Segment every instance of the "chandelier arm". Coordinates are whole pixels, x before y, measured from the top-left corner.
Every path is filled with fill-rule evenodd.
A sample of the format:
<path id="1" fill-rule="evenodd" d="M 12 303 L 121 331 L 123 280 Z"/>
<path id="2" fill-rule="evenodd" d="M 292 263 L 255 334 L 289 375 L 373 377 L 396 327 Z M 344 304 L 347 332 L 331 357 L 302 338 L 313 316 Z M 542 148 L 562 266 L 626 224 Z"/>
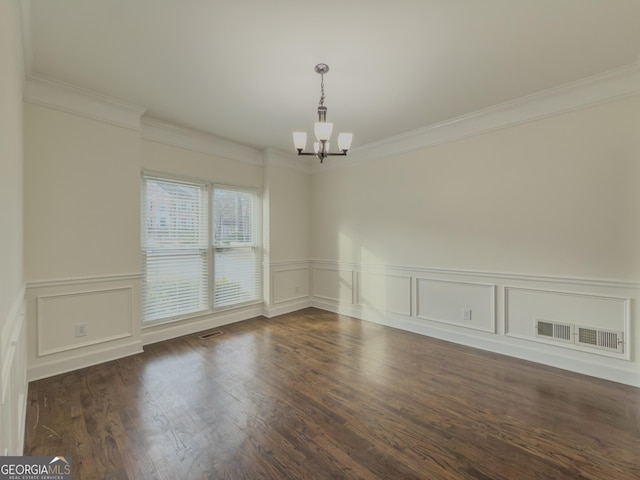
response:
<path id="1" fill-rule="evenodd" d="M 309 152 L 305 152 L 298 149 L 297 154 L 300 156 L 318 156 L 316 157 L 325 156 L 347 156 L 347 151 L 343 151 L 338 153 L 330 152 L 322 154 L 318 154 Z"/>

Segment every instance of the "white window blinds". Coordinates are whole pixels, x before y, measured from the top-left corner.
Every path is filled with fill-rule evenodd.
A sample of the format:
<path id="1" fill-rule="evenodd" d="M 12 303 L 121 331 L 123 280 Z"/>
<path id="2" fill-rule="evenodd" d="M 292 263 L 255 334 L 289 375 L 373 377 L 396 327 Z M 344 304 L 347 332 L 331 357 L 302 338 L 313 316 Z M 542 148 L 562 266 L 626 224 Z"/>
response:
<path id="1" fill-rule="evenodd" d="M 213 214 L 214 226 L 213 230 L 214 270 L 214 292 L 213 307 L 220 307 L 240 304 L 260 300 L 260 274 L 258 233 L 257 224 L 257 195 L 254 191 L 215 186 L 213 190 Z"/>
<path id="2" fill-rule="evenodd" d="M 208 259 L 208 193 L 206 184 L 201 184 L 144 176 L 143 180 L 142 233 L 143 275 L 143 303 L 142 308 L 143 322 L 147 322 L 190 314 L 208 309 L 209 276 Z"/>

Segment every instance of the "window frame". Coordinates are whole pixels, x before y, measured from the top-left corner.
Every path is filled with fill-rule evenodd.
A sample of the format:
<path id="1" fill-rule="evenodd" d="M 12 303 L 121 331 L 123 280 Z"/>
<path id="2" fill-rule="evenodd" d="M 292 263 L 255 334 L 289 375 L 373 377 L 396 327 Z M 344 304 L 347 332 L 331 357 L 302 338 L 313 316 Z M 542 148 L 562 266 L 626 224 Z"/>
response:
<path id="1" fill-rule="evenodd" d="M 141 257 L 143 264 L 141 292 L 141 297 L 144 298 L 145 278 L 146 247 L 144 243 L 145 235 L 144 231 L 150 218 L 147 214 L 146 204 L 148 203 L 146 188 L 146 179 L 152 179 L 169 182 L 201 185 L 205 188 L 207 199 L 206 226 L 207 244 L 206 248 L 207 278 L 206 299 L 207 309 L 178 315 L 150 320 L 145 320 L 144 313 L 141 307 L 141 320 L 142 328 L 152 327 L 163 324 L 182 321 L 210 315 L 218 312 L 232 310 L 250 306 L 263 304 L 262 292 L 263 288 L 262 243 L 262 203 L 261 192 L 259 188 L 219 183 L 199 178 L 183 176 L 148 170 L 143 170 L 141 174 Z M 247 301 L 225 305 L 215 306 L 215 283 L 216 279 L 214 233 L 215 224 L 214 215 L 214 197 L 216 189 L 229 190 L 249 193 L 253 196 L 254 212 L 252 227 L 253 246 L 255 258 L 256 297 Z"/>

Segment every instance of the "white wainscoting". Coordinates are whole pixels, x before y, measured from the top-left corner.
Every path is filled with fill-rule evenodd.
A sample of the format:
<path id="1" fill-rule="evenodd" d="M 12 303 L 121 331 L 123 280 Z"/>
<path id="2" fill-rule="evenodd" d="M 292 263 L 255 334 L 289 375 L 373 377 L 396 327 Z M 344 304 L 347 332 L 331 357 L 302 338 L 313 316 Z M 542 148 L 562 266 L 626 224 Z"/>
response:
<path id="1" fill-rule="evenodd" d="M 269 270 L 268 275 L 269 286 L 263 314 L 268 318 L 302 309 L 310 306 L 310 294 L 311 288 L 310 267 L 308 261 L 287 261 L 285 262 L 276 262 L 272 263 L 267 266 Z"/>
<path id="2" fill-rule="evenodd" d="M 0 334 L 0 436 L 0 454 L 22 456 L 26 411 L 27 383 L 27 351 L 24 316 L 25 318 L 24 291 L 22 291 L 16 299 Z"/>
<path id="3" fill-rule="evenodd" d="M 356 303 L 355 296 L 355 278 L 356 272 L 352 269 L 347 270 L 342 268 L 338 265 L 333 266 L 313 266 L 312 273 L 313 297 L 320 299 L 343 304 L 351 305 Z"/>
<path id="4" fill-rule="evenodd" d="M 37 296 L 37 337 L 38 343 L 37 356 L 44 356 L 110 341 L 133 336 L 133 288 L 131 286 L 120 288 L 108 288 L 60 294 L 41 295 Z M 85 336 L 75 336 L 75 328 L 78 324 L 86 327 Z"/>
<path id="5" fill-rule="evenodd" d="M 546 340 L 535 335 L 535 319 L 547 321 L 623 332 L 625 337 L 625 347 L 630 347 L 626 339 L 631 333 L 630 298 L 578 293 L 559 290 L 552 291 L 527 288 L 511 287 L 506 286 L 505 291 L 505 335 L 545 343 L 553 344 L 553 340 Z M 625 348 L 622 353 L 599 351 L 598 354 L 630 360 L 631 348 Z M 578 350 L 595 352 L 590 348 L 569 343 L 562 346 Z"/>
<path id="6" fill-rule="evenodd" d="M 495 294 L 495 285 L 457 281 L 426 278 L 417 278 L 416 294 L 417 298 L 417 317 L 424 320 L 439 322 L 492 333 L 496 333 Z"/>
<path id="7" fill-rule="evenodd" d="M 140 323 L 140 286 L 141 278 L 139 274 L 128 274 L 85 278 L 77 278 L 29 283 L 26 290 L 29 354 L 29 380 L 34 380 L 141 352 L 142 346 Z M 79 336 L 76 330 L 81 325 L 86 334 Z"/>
<path id="8" fill-rule="evenodd" d="M 411 291 L 412 281 L 411 276 L 407 275 L 364 271 L 358 271 L 356 274 L 357 285 L 356 292 L 357 304 L 367 308 L 372 308 L 379 311 L 387 312 L 407 316 L 411 316 L 412 312 Z"/>
<path id="9" fill-rule="evenodd" d="M 295 265 L 286 267 L 280 266 L 276 269 L 272 269 L 271 275 L 272 295 L 272 304 L 279 304 L 308 298 L 309 294 L 309 268 L 306 263 L 305 265 Z"/>
<path id="10" fill-rule="evenodd" d="M 635 305 L 640 301 L 640 284 L 620 281 L 542 276 L 535 275 L 420 268 L 385 265 L 372 265 L 314 260 L 311 264 L 311 304 L 316 307 L 433 337 L 605 379 L 640 387 L 640 359 L 637 351 L 640 346 L 640 313 Z M 624 353 L 550 341 L 535 336 L 535 318 L 571 323 L 592 328 L 622 332 L 624 343 Z"/>

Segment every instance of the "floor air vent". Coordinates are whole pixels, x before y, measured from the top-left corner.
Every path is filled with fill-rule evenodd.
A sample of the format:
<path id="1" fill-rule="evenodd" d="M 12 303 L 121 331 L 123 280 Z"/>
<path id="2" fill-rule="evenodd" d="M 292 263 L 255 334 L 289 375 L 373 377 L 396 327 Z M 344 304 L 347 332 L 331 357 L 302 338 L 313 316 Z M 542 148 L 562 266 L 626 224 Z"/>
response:
<path id="1" fill-rule="evenodd" d="M 554 322 L 536 319 L 536 336 L 539 337 L 551 340 L 569 343 L 573 343 L 573 325 Z"/>
<path id="2" fill-rule="evenodd" d="M 203 339 L 208 339 L 210 338 L 219 336 L 223 334 L 223 331 L 210 331 L 212 332 L 207 332 L 199 335 L 199 338 L 205 340 Z"/>
<path id="3" fill-rule="evenodd" d="M 623 353 L 623 347 L 624 345 L 622 332 L 605 330 L 586 327 L 581 326 L 577 326 L 577 333 L 576 344 L 579 345 L 592 347 L 620 353 Z"/>

